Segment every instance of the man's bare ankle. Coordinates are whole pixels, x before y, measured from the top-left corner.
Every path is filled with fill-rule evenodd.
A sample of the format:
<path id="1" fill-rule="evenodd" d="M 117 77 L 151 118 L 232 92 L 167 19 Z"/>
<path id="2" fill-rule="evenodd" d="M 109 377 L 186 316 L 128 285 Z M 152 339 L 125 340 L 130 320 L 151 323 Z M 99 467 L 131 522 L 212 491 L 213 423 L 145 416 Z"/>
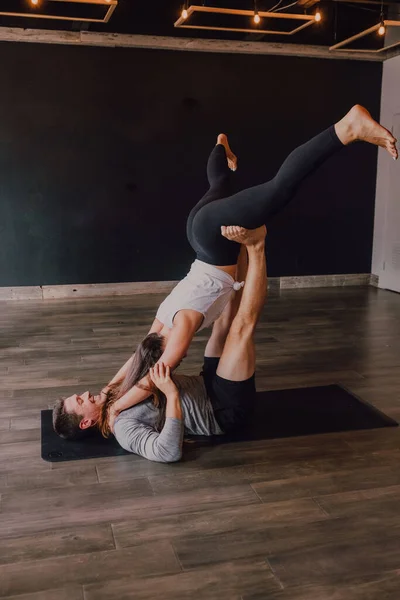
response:
<path id="1" fill-rule="evenodd" d="M 248 252 L 252 251 L 253 252 L 263 252 L 265 248 L 265 242 L 263 239 L 262 241 L 258 241 L 254 243 L 247 245 Z"/>

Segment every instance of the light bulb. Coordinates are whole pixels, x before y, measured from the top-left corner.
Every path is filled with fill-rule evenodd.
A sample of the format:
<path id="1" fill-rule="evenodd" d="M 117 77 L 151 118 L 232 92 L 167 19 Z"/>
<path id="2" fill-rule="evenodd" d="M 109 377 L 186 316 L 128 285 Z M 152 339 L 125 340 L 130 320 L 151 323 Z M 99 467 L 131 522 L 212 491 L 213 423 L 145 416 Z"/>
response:
<path id="1" fill-rule="evenodd" d="M 256 12 L 254 15 L 254 22 L 257 24 L 259 24 L 261 20 L 261 19 L 258 13 Z"/>
<path id="2" fill-rule="evenodd" d="M 381 36 L 385 35 L 385 31 L 386 31 L 384 23 L 382 22 L 378 30 L 378 34 Z"/>
<path id="3" fill-rule="evenodd" d="M 321 21 L 322 17 L 320 12 L 318 10 L 315 14 L 315 21 L 317 22 Z"/>
<path id="4" fill-rule="evenodd" d="M 39 2 L 39 0 L 31 0 L 31 4 L 35 6 L 37 6 Z"/>
<path id="5" fill-rule="evenodd" d="M 183 19 L 187 19 L 188 15 L 188 12 L 186 8 L 185 7 L 182 11 L 181 16 Z"/>

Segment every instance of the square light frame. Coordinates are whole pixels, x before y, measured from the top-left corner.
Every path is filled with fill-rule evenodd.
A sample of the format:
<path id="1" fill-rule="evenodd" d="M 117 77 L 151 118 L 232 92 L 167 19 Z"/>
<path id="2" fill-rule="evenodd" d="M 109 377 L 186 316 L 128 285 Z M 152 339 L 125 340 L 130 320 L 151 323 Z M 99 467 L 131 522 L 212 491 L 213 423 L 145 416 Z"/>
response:
<path id="1" fill-rule="evenodd" d="M 348 38 L 334 45 L 329 48 L 330 51 L 342 52 L 373 53 L 380 53 L 390 49 L 396 46 L 400 45 L 400 40 L 394 43 L 376 50 L 370 49 L 364 49 L 346 48 L 345 46 L 350 43 L 356 40 L 366 36 L 378 30 L 383 22 L 384 27 L 400 27 L 400 21 L 385 20 L 379 23 Z"/>
<path id="2" fill-rule="evenodd" d="M 49 2 L 61 2 L 65 4 L 71 4 L 73 3 L 83 5 L 98 5 L 109 6 L 108 10 L 103 19 L 99 19 L 78 17 L 74 17 L 51 15 L 47 15 L 42 13 L 26 12 L 20 12 L 0 11 L 0 16 L 46 19 L 57 20 L 75 21 L 99 23 L 107 23 L 111 17 L 118 4 L 118 0 L 45 0 Z"/>
<path id="3" fill-rule="evenodd" d="M 178 28 L 195 29 L 248 33 L 286 35 L 293 35 L 316 22 L 314 15 L 303 15 L 292 13 L 279 13 L 260 11 L 256 11 L 261 18 L 266 18 L 303 21 L 301 25 L 290 31 L 265 30 L 257 28 L 252 29 L 248 28 L 241 28 L 194 25 L 186 24 L 191 15 L 195 13 L 205 13 L 224 14 L 254 17 L 254 11 L 250 10 L 232 9 L 192 5 L 187 8 L 188 16 L 185 18 L 181 15 L 179 19 L 174 23 L 174 27 Z"/>

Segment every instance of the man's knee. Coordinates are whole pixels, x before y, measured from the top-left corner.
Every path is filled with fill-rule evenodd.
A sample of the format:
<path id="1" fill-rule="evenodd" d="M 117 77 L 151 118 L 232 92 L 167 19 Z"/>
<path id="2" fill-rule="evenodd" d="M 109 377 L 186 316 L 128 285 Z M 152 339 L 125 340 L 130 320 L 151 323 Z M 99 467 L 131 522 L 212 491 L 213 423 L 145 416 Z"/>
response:
<path id="1" fill-rule="evenodd" d="M 229 333 L 229 337 L 237 338 L 239 340 L 249 339 L 253 336 L 256 324 L 256 319 L 243 315 L 237 315 L 232 323 Z"/>

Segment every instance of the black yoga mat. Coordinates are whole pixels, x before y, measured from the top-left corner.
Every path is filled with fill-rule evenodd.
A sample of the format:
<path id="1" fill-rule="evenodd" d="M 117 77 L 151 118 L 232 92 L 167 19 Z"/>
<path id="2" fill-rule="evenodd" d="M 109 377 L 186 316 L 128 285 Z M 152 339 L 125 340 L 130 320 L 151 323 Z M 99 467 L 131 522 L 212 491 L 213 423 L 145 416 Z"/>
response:
<path id="1" fill-rule="evenodd" d="M 368 403 L 360 399 L 339 385 L 262 392 L 258 392 L 255 411 L 247 425 L 236 434 L 210 437 L 194 436 L 189 439 L 196 444 L 213 444 L 300 436 L 316 434 L 397 426 L 397 422 L 384 414 Z M 122 449 L 112 436 L 107 441 L 96 430 L 89 438 L 78 441 L 66 441 L 53 432 L 51 410 L 43 410 L 41 415 L 42 431 L 42 458 L 47 461 L 56 462 L 124 455 L 129 453 Z"/>

